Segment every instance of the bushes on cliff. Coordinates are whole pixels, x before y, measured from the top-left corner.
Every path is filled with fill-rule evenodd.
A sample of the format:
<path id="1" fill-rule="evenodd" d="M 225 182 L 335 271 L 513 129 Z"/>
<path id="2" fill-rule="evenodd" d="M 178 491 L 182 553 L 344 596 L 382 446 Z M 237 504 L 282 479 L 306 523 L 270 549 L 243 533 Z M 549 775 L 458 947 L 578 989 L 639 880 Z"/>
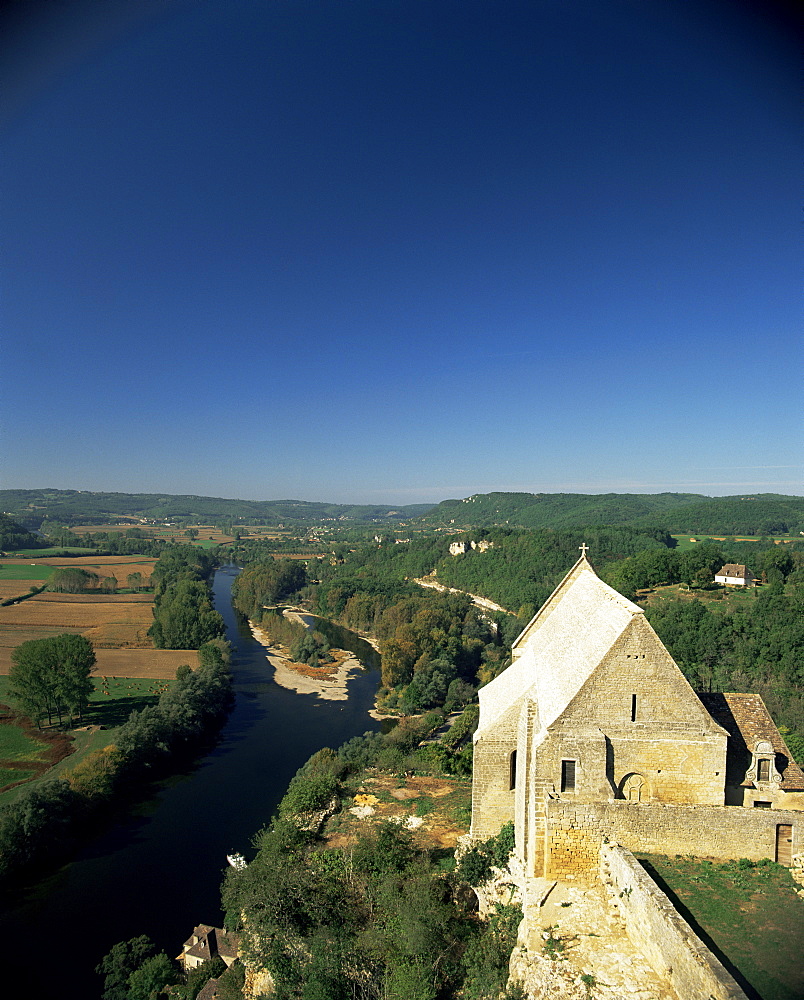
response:
<path id="1" fill-rule="evenodd" d="M 474 846 L 461 856 L 456 871 L 458 878 L 476 887 L 483 886 L 492 876 L 492 868 L 505 868 L 515 845 L 515 835 L 513 822 L 509 822 L 503 825 L 498 834 Z"/>
<path id="2" fill-rule="evenodd" d="M 345 764 L 335 752 L 327 747 L 315 753 L 297 773 L 291 781 L 286 794 L 280 804 L 280 815 L 287 818 L 321 809 L 331 800 L 338 790 L 340 781 L 346 770 Z"/>

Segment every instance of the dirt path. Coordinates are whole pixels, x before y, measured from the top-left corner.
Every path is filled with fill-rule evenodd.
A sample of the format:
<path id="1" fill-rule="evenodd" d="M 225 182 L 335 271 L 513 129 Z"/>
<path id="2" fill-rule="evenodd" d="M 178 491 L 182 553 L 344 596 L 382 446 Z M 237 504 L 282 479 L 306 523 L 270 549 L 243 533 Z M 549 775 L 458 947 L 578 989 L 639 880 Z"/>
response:
<path id="1" fill-rule="evenodd" d="M 436 590 L 443 593 L 448 593 L 461 594 L 470 597 L 475 605 L 484 609 L 514 615 L 514 613 L 490 600 L 456 588 L 448 587 L 428 578 L 415 578 L 411 581 L 422 587 Z"/>

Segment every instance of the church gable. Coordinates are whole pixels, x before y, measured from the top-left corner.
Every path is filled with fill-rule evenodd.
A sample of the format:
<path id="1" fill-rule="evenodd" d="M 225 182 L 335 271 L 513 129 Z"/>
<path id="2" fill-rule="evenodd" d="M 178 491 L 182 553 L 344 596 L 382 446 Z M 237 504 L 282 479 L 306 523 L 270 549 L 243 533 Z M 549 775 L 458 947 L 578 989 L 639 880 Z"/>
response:
<path id="1" fill-rule="evenodd" d="M 479 691 L 480 709 L 479 733 L 485 731 L 504 713 L 524 697 L 537 701 L 542 726 L 546 726 L 559 717 L 634 617 L 642 614 L 641 609 L 599 579 L 584 555 L 578 561 L 540 611 L 512 646 L 513 665 Z"/>
<path id="2" fill-rule="evenodd" d="M 670 803 L 723 805 L 727 734 L 710 716 L 647 621 L 641 616 L 634 619 L 553 726 L 541 749 L 548 766 L 557 776 L 563 760 L 571 758 L 577 732 L 583 733 L 596 726 L 605 742 L 604 757 L 588 765 L 578 756 L 577 769 L 587 768 L 590 780 L 577 785 L 576 796 L 595 800 L 604 796 Z M 598 773 L 605 760 L 605 774 Z"/>
<path id="3" fill-rule="evenodd" d="M 632 620 L 604 657 L 567 708 L 558 721 L 569 725 L 575 720 L 596 724 L 605 730 L 627 728 L 636 725 L 690 729 L 725 734 L 724 730 L 716 724 L 647 620 L 641 614 Z"/>

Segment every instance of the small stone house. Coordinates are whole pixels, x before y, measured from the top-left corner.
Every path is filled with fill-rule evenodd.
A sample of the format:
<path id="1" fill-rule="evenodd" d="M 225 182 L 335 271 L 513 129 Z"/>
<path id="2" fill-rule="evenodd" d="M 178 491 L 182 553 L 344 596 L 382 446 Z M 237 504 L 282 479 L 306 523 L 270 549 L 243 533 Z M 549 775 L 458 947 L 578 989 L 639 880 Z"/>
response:
<path id="1" fill-rule="evenodd" d="M 754 576 L 746 566 L 742 564 L 725 564 L 716 574 L 714 579 L 716 583 L 733 586 L 747 586 L 753 584 L 755 580 Z"/>
<path id="2" fill-rule="evenodd" d="M 175 959 L 182 965 L 186 972 L 196 968 L 218 955 L 228 967 L 232 965 L 237 957 L 239 942 L 239 935 L 208 925 L 198 925 L 194 929 L 190 938 L 184 943 L 182 953 Z"/>
<path id="3" fill-rule="evenodd" d="M 642 609 L 599 579 L 588 559 L 584 553 L 512 646 L 513 664 L 479 691 L 480 713 L 475 742 L 471 839 L 484 839 L 495 834 L 506 821 L 514 821 L 516 852 L 526 878 L 555 872 L 560 848 L 568 865 L 592 863 L 604 838 L 609 837 L 629 848 L 685 853 L 696 840 L 705 856 L 740 857 L 774 856 L 780 824 L 798 844 L 800 831 L 794 834 L 789 811 L 798 794 L 799 772 L 769 716 L 751 734 L 723 713 L 713 714 L 697 696 L 647 620 Z M 771 803 L 771 813 L 760 818 L 755 809 L 723 810 L 727 802 L 752 806 L 756 798 Z M 751 695 L 734 696 L 737 716 L 744 720 L 741 698 L 762 700 Z M 756 779 L 752 785 L 744 785 L 753 766 Z"/>

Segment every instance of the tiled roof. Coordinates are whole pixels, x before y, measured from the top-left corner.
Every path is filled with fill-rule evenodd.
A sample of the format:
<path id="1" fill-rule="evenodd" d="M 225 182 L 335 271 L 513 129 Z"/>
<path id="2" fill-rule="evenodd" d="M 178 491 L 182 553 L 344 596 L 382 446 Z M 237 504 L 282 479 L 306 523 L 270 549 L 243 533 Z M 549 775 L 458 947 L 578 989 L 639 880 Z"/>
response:
<path id="1" fill-rule="evenodd" d="M 212 978 L 205 984 L 196 996 L 196 1000 L 214 1000 L 217 996 L 217 988 L 218 978 Z"/>
<path id="2" fill-rule="evenodd" d="M 721 576 L 727 576 L 731 577 L 742 578 L 747 575 L 747 569 L 745 565 L 739 564 L 725 564 L 718 572 L 716 575 Z"/>
<path id="3" fill-rule="evenodd" d="M 239 943 L 239 935 L 208 925 L 198 925 L 194 930 L 192 935 L 184 944 L 184 954 L 206 960 L 218 954 L 225 958 L 237 958 Z"/>
<path id="4" fill-rule="evenodd" d="M 229 957 L 233 958 L 237 957 L 240 939 L 238 934 L 230 933 L 220 929 L 216 929 L 217 951 L 223 957 Z"/>
<path id="5" fill-rule="evenodd" d="M 514 661 L 505 671 L 480 690 L 480 731 L 484 731 L 528 691 L 538 702 L 541 728 L 546 728 L 558 717 L 634 618 L 643 615 L 642 609 L 599 579 L 588 560 L 582 556 L 514 643 L 512 649 Z"/>
<path id="6" fill-rule="evenodd" d="M 782 774 L 781 788 L 786 791 L 804 790 L 804 773 L 793 757 L 772 719 L 762 699 L 758 694 L 744 693 L 703 693 L 698 696 L 713 718 L 728 731 L 730 737 L 727 754 L 727 783 L 734 785 L 742 784 L 746 773 L 752 762 L 752 753 L 760 741 L 769 742 L 774 749 L 776 769 Z"/>

